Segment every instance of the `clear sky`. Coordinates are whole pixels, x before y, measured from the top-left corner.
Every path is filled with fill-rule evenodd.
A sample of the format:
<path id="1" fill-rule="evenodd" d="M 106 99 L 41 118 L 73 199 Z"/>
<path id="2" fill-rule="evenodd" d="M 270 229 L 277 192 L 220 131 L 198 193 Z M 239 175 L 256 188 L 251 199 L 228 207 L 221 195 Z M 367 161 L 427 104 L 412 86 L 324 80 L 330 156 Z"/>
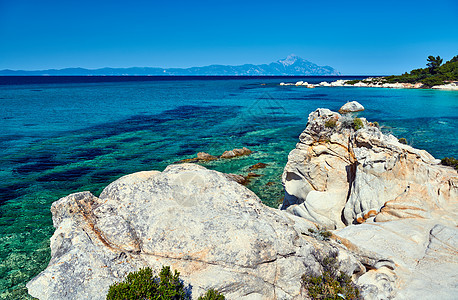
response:
<path id="1" fill-rule="evenodd" d="M 306 1 L 257 1 L 221 0 L 195 1 L 167 0 L 162 1 L 70 0 L 0 0 L 0 69 L 29 70 L 72 67 L 94 68 L 143 66 L 160 67 L 185 67 L 218 64 L 270 63 L 293 53 L 319 65 L 330 65 L 344 74 L 398 74 L 413 68 L 425 67 L 427 55 L 440 55 L 445 61 L 458 54 L 458 0 L 416 1 L 389 0 L 379 1 Z"/>

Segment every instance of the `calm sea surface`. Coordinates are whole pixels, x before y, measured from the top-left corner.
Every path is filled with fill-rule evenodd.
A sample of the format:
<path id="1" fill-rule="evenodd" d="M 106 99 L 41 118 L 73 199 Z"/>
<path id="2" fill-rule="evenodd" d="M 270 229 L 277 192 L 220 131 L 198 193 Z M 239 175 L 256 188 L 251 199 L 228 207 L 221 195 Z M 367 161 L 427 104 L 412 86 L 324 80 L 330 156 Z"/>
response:
<path id="1" fill-rule="evenodd" d="M 0 77 L 0 175 L 0 299 L 27 298 L 25 283 L 45 268 L 50 258 L 49 241 L 53 231 L 50 209 L 51 203 L 70 193 L 89 190 L 97 196 L 108 183 L 124 175 L 141 170 L 161 170 L 178 160 L 192 157 L 201 151 L 216 155 L 234 148 L 247 147 L 255 152 L 248 157 L 204 163 L 207 168 L 246 175 L 250 166 L 258 162 L 268 163 L 267 168 L 255 171 L 262 176 L 254 179 L 248 186 L 268 205 L 276 207 L 282 198 L 281 174 L 289 152 L 294 148 L 300 134 L 306 125 L 308 114 L 320 106 L 336 110 L 347 101 L 357 100 L 367 108 L 361 115 L 372 121 L 378 121 L 383 128 L 399 137 L 405 137 L 412 146 L 425 149 L 438 158 L 449 156 L 458 157 L 458 92 L 427 90 L 406 90 L 363 88 L 309 88 L 290 86 L 278 86 L 279 82 L 293 82 L 304 80 L 313 83 L 336 80 L 336 77 L 274 78 L 180 78 L 140 78 L 130 77 L 102 78 L 80 77 L 50 78 Z"/>

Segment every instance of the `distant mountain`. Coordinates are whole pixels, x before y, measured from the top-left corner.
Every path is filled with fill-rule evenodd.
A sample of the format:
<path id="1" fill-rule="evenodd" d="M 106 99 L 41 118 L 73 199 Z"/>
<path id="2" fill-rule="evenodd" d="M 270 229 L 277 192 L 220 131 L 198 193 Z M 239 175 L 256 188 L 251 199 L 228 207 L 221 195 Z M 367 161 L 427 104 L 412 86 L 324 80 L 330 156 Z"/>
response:
<path id="1" fill-rule="evenodd" d="M 55 69 L 31 71 L 15 70 L 1 70 L 0 75 L 88 75 L 157 75 L 237 75 L 241 76 L 272 75 L 341 75 L 338 71 L 329 66 L 320 66 L 294 55 L 290 55 L 286 59 L 282 59 L 272 63 L 258 65 L 248 64 L 236 66 L 222 65 L 213 65 L 201 67 L 181 68 L 167 68 L 145 67 L 119 68 L 109 68 L 91 69 L 77 68 Z"/>

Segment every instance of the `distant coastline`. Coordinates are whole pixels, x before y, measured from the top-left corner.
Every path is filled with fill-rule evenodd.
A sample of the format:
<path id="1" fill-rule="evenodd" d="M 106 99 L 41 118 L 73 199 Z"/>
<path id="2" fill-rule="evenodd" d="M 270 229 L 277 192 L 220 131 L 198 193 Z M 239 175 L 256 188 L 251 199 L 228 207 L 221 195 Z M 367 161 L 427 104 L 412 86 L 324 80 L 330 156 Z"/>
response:
<path id="1" fill-rule="evenodd" d="M 193 75 L 198 76 L 262 76 L 266 75 L 270 76 L 289 75 L 311 76 L 332 75 L 337 76 L 341 73 L 329 66 L 320 66 L 302 58 L 294 55 L 289 55 L 288 57 L 269 64 L 263 64 L 257 65 L 251 64 L 247 64 L 235 66 L 227 65 L 212 65 L 199 67 L 181 68 L 140 67 L 122 68 L 102 68 L 96 69 L 74 68 L 39 70 L 28 71 L 22 70 L 0 70 L 0 75 L 26 75 L 89 76 L 184 76 Z"/>
<path id="2" fill-rule="evenodd" d="M 355 76 L 344 75 L 346 76 L 324 75 L 317 76 L 307 75 L 256 75 L 233 75 L 229 76 L 225 75 L 212 75 L 200 76 L 196 75 L 180 76 L 174 75 L 150 76 L 126 75 L 122 76 L 116 75 L 105 75 L 93 76 L 89 75 L 75 76 L 71 76 L 55 75 L 51 76 L 39 75 L 14 75 L 10 76 L 0 75 L 0 85 L 13 85 L 36 84 L 48 84 L 71 83 L 91 83 L 114 82 L 130 82 L 153 81 L 167 81 L 190 80 L 226 80 L 261 79 L 293 79 L 322 78 L 327 81 L 340 79 L 345 80 L 351 80 L 367 78 L 367 75 L 363 76 L 359 75 Z"/>

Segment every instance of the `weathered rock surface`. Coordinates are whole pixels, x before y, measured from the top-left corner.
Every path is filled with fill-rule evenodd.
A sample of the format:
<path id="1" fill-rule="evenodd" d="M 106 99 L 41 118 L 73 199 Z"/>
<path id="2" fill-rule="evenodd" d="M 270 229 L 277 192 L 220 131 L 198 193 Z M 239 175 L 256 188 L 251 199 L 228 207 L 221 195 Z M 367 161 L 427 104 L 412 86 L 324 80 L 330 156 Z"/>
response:
<path id="1" fill-rule="evenodd" d="M 390 283 L 396 287 L 395 299 L 455 299 L 458 291 L 458 229 L 454 226 L 448 226 L 440 223 L 436 220 L 410 219 L 404 219 L 388 222 L 369 222 L 364 224 L 349 226 L 335 233 L 347 239 L 362 249 L 368 249 L 395 262 L 394 276 L 387 278 L 398 278 L 395 284 Z M 363 285 L 364 277 L 369 276 L 369 272 L 359 279 L 358 283 Z"/>
<path id="2" fill-rule="evenodd" d="M 352 126 L 353 122 L 350 116 L 342 116 L 327 109 L 319 109 L 310 114 L 307 127 L 300 137 L 300 141 L 290 154 L 283 175 L 283 182 L 286 193 L 283 208 L 308 219 L 322 224 L 331 229 L 343 227 L 350 224 L 361 223 L 375 215 L 375 221 L 387 221 L 402 218 L 447 219 L 455 225 L 458 209 L 458 179 L 457 172 L 451 168 L 443 166 L 427 152 L 401 143 L 393 135 L 386 135 L 361 117 L 364 128 L 355 131 Z M 335 127 L 327 126 L 329 120 L 335 120 Z"/>
<path id="3" fill-rule="evenodd" d="M 395 261 L 396 267 L 388 270 L 384 276 L 379 268 L 377 274 L 369 272 L 359 278 L 358 283 L 363 284 L 377 278 L 381 280 L 386 274 L 386 284 L 396 285 L 396 297 L 400 299 L 413 299 L 422 298 L 426 295 L 434 295 L 439 299 L 453 299 L 458 293 L 458 236 L 457 232 L 458 208 L 458 173 L 450 167 L 441 166 L 428 152 L 400 143 L 394 136 L 383 134 L 376 126 L 361 117 L 363 128 L 355 131 L 352 116 L 339 114 L 326 109 L 318 109 L 309 115 L 307 127 L 300 136 L 300 141 L 290 154 L 282 178 L 286 193 L 282 208 L 294 214 L 318 223 L 330 229 L 339 229 L 336 234 L 349 240 L 360 249 L 368 249 Z"/>
<path id="4" fill-rule="evenodd" d="M 210 287 L 221 291 L 230 299 L 305 299 L 305 292 L 301 290 L 300 277 L 305 273 L 318 274 L 321 269 L 320 261 L 332 253 L 337 253 L 341 270 L 357 279 L 366 275 L 366 267 L 382 270 L 393 263 L 388 260 L 357 249 L 347 240 L 323 242 L 310 236 L 309 228 L 316 228 L 313 223 L 285 212 L 264 206 L 254 193 L 230 179 L 226 175 L 197 165 L 171 165 L 162 172 L 141 172 L 123 177 L 106 187 L 99 198 L 87 192 L 73 194 L 59 200 L 52 205 L 53 222 L 56 230 L 51 240 L 51 261 L 46 269 L 26 285 L 30 294 L 40 299 L 104 299 L 110 284 L 123 280 L 127 273 L 148 266 L 158 270 L 165 264 L 180 272 L 183 280 L 192 286 L 192 294 L 195 299 Z M 390 293 L 393 287 L 375 279 L 365 286 L 365 294 L 375 296 Z"/>
<path id="5" fill-rule="evenodd" d="M 348 102 L 342 106 L 339 110 L 339 113 L 344 114 L 342 113 L 347 113 L 364 111 L 364 107 L 359 103 L 356 101 L 350 101 L 352 102 Z"/>

